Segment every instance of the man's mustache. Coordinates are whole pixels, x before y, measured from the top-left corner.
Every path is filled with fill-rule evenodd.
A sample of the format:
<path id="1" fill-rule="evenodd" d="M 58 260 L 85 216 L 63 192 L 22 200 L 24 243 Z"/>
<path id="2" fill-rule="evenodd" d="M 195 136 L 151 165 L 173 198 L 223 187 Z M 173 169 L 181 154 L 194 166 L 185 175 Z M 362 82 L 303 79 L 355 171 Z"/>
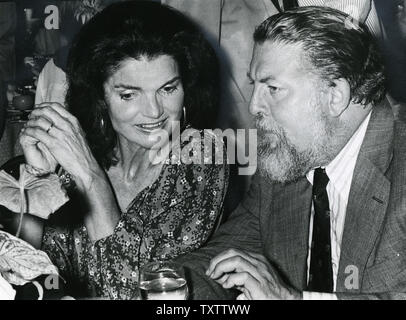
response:
<path id="1" fill-rule="evenodd" d="M 262 115 L 256 115 L 254 119 L 254 124 L 256 128 L 257 129 L 261 131 L 269 131 L 271 130 L 269 126 L 266 122 L 266 121 Z"/>
<path id="2" fill-rule="evenodd" d="M 261 136 L 268 134 L 273 134 L 279 137 L 281 136 L 281 132 L 283 132 L 283 129 L 274 123 L 267 120 L 263 117 L 263 116 L 259 115 L 255 117 L 254 122 L 255 127 L 258 131 L 258 135 Z"/>

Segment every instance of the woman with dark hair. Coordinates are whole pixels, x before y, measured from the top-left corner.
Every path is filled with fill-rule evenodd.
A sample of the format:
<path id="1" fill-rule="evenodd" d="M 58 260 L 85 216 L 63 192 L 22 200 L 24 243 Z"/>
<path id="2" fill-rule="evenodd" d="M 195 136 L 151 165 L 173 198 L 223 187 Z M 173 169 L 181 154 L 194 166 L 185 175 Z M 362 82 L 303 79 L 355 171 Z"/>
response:
<path id="1" fill-rule="evenodd" d="M 37 223 L 36 230 L 28 219 L 22 231 L 47 253 L 67 283 L 68 294 L 83 296 L 102 296 L 111 298 L 126 299 L 134 296 L 140 266 L 151 260 L 167 260 L 198 248 L 208 239 L 220 217 L 224 197 L 227 187 L 228 169 L 221 139 L 200 129 L 190 140 L 172 136 L 177 132 L 181 133 L 190 128 L 202 129 L 210 127 L 214 121 L 217 104 L 217 64 L 214 52 L 192 23 L 174 9 L 150 2 L 123 2 L 111 5 L 91 19 L 79 32 L 70 51 L 67 68 L 68 88 L 66 102 L 69 112 L 58 103 L 43 103 L 32 112 L 20 138 L 26 161 L 38 175 L 54 172 L 60 165 L 65 180 L 69 175 L 72 179 L 70 193 L 71 201 L 44 223 Z M 204 162 L 196 163 L 185 162 L 173 150 L 178 140 L 180 150 L 201 151 L 211 144 L 214 152 L 221 151 L 224 156 L 218 164 Z M 153 161 L 170 144 L 172 148 L 164 161 Z"/>

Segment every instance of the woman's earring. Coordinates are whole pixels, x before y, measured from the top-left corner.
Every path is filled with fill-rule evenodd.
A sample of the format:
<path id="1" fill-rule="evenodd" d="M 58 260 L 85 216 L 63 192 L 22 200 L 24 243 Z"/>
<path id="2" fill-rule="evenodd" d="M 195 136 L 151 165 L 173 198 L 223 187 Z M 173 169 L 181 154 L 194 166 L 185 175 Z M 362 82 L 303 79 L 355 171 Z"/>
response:
<path id="1" fill-rule="evenodd" d="M 103 117 L 102 119 L 101 117 L 100 124 L 101 131 L 104 131 L 105 125 Z"/>
<path id="2" fill-rule="evenodd" d="M 186 113 L 186 109 L 184 105 L 183 108 L 183 127 L 186 127 L 187 123 Z"/>

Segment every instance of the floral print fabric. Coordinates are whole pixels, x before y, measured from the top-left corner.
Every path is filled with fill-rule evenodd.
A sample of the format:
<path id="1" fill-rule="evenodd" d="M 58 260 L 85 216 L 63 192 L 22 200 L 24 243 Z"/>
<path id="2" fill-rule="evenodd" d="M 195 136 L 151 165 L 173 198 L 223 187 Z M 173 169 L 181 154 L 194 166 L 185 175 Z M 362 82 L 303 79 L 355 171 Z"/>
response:
<path id="1" fill-rule="evenodd" d="M 50 256 L 52 261 L 59 269 L 68 286 L 68 294 L 83 296 L 94 296 L 115 299 L 129 299 L 137 297 L 138 269 L 147 262 L 157 260 L 169 260 L 198 248 L 206 242 L 220 218 L 229 175 L 224 146 L 220 139 L 212 133 L 208 136 L 215 141 L 213 152 L 222 152 L 222 164 L 183 164 L 172 151 L 164 164 L 159 177 L 153 184 L 139 193 L 124 212 L 112 235 L 94 242 L 88 238 L 86 228 L 81 224 L 73 229 L 50 222 L 45 226 L 42 249 Z M 200 131 L 202 139 L 192 139 L 188 142 L 191 152 L 198 150 L 204 155 L 204 146 L 210 145 L 207 135 Z"/>

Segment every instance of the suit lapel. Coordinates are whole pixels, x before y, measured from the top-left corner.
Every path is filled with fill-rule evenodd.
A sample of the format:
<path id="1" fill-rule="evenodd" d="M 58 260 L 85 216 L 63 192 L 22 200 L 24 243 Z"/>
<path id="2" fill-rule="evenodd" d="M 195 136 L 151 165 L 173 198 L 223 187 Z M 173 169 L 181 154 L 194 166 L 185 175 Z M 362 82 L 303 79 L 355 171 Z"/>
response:
<path id="1" fill-rule="evenodd" d="M 298 289 L 303 289 L 306 284 L 306 263 L 308 248 L 308 237 L 312 190 L 311 185 L 305 177 L 296 182 L 285 185 L 279 184 L 274 185 L 272 194 L 272 198 L 277 200 L 271 202 L 270 213 L 280 213 L 271 215 L 270 227 L 272 231 L 267 233 L 271 239 L 269 243 L 273 245 L 269 249 L 273 254 L 274 261 L 278 261 L 290 283 Z"/>
<path id="2" fill-rule="evenodd" d="M 351 289 L 345 282 L 347 276 L 354 270 L 353 266 L 357 267 L 359 275 L 359 284 L 361 283 L 364 270 L 369 256 L 373 248 L 383 221 L 388 203 L 390 188 L 390 182 L 385 175 L 391 162 L 393 149 L 393 133 L 394 117 L 389 104 L 385 103 L 373 110 L 366 134 L 360 151 L 354 171 L 347 208 L 341 250 L 339 269 L 336 290 L 340 292 Z"/>

